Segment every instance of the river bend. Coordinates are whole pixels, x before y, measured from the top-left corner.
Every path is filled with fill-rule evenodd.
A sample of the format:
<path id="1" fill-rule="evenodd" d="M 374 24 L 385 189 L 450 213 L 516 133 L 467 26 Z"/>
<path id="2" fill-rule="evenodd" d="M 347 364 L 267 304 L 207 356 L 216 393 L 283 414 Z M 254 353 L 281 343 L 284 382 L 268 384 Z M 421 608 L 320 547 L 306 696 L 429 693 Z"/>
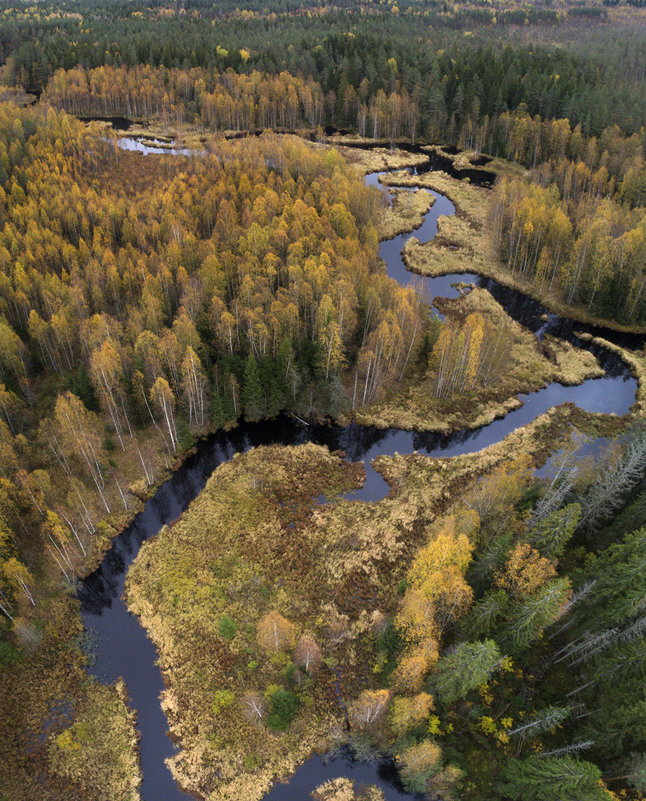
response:
<path id="1" fill-rule="evenodd" d="M 382 477 L 369 464 L 378 455 L 406 454 L 418 451 L 434 456 L 450 456 L 474 452 L 499 441 L 516 428 L 525 425 L 555 405 L 569 401 L 590 412 L 626 414 L 635 400 L 636 383 L 621 360 L 612 353 L 598 348 L 594 350 L 607 374 L 571 388 L 554 383 L 537 392 L 520 396 L 523 406 L 480 429 L 445 435 L 355 425 L 304 425 L 288 416 L 257 423 L 243 423 L 230 432 L 219 431 L 198 444 L 197 450 L 160 488 L 128 528 L 117 536 L 99 568 L 82 582 L 79 592 L 83 620 L 95 643 L 95 658 L 90 672 L 103 682 L 125 679 L 141 736 L 140 749 L 143 778 L 141 794 L 144 801 L 180 801 L 190 798 L 179 790 L 164 762 L 175 750 L 166 733 L 168 725 L 159 703 L 163 683 L 154 646 L 122 600 L 126 574 L 142 543 L 178 517 L 199 493 L 215 468 L 238 453 L 260 445 L 316 443 L 345 451 L 348 460 L 365 462 L 367 478 L 363 487 L 347 496 L 349 501 L 377 501 L 390 490 Z M 343 751 L 328 758 L 314 756 L 301 765 L 287 784 L 276 784 L 265 797 L 265 801 L 309 801 L 312 790 L 325 780 L 343 776 L 380 787 L 388 801 L 414 798 L 402 790 L 392 763 L 370 764 L 355 761 L 349 752 Z M 548 332 L 589 348 L 575 338 L 573 330 L 585 330 L 630 347 L 642 346 L 634 337 L 563 320 L 520 293 L 471 273 L 423 279 L 430 297 L 456 297 L 455 281 L 467 281 L 488 288 L 510 315 L 540 336 Z M 389 275 L 403 285 L 420 278 L 407 271 L 400 253 L 410 233 L 380 243 L 379 254 L 384 261 Z M 438 216 L 455 214 L 455 208 L 448 198 L 434 191 L 435 202 L 414 234 L 423 243 L 436 236 Z M 118 141 L 121 147 L 147 153 L 185 154 L 182 148 L 152 148 L 126 136 Z M 379 186 L 379 172 L 366 176 L 366 184 Z"/>

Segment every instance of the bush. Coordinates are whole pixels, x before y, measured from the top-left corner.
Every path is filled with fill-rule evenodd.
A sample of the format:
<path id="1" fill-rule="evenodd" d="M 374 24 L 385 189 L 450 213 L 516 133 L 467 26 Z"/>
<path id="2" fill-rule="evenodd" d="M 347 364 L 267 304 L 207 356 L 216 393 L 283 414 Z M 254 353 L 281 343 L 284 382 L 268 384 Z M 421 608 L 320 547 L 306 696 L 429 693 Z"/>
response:
<path id="1" fill-rule="evenodd" d="M 235 695 L 232 690 L 225 689 L 216 691 L 212 707 L 214 713 L 218 715 L 225 709 L 232 705 L 235 699 Z"/>
<path id="2" fill-rule="evenodd" d="M 294 715 L 298 707 L 298 700 L 295 694 L 283 688 L 279 688 L 269 697 L 271 712 L 267 719 L 267 723 L 270 728 L 276 731 L 285 731 L 289 726 Z"/>
<path id="3" fill-rule="evenodd" d="M 218 623 L 218 630 L 219 634 L 223 639 L 232 640 L 237 631 L 237 626 L 230 616 L 223 614 Z"/>
<path id="4" fill-rule="evenodd" d="M 0 639 L 0 666 L 3 665 L 11 664 L 19 660 L 20 656 L 20 652 L 18 648 L 5 640 Z"/>

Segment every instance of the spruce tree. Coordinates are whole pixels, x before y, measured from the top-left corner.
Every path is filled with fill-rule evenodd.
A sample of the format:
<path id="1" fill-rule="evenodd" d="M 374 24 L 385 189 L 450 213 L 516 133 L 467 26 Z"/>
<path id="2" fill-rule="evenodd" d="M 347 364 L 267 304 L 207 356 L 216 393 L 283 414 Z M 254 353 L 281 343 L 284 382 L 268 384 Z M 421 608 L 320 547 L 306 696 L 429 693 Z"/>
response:
<path id="1" fill-rule="evenodd" d="M 264 405 L 263 394 L 258 363 L 253 355 L 250 353 L 245 362 L 242 395 L 243 409 L 246 419 L 252 421 L 257 421 L 263 416 L 264 410 Z"/>
<path id="2" fill-rule="evenodd" d="M 597 766 L 589 762 L 575 759 L 569 756 L 559 757 L 548 757 L 534 756 L 524 760 L 511 759 L 503 771 L 503 779 L 499 788 L 504 797 L 520 801 L 604 801 L 611 801 L 612 797 L 601 782 L 601 772 Z"/>

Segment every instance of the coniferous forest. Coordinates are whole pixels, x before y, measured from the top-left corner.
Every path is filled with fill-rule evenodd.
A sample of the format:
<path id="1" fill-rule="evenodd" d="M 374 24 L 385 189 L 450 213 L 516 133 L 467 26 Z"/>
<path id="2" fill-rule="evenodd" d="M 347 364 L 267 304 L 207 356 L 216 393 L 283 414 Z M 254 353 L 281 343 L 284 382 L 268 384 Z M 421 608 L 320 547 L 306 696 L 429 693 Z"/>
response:
<path id="1" fill-rule="evenodd" d="M 2 0 L 0 15 L 0 801 L 262 801 L 413 801 L 644 801 L 646 797 L 646 15 L 641 0 L 400 0 L 164 2 L 64 0 L 22 4 Z"/>

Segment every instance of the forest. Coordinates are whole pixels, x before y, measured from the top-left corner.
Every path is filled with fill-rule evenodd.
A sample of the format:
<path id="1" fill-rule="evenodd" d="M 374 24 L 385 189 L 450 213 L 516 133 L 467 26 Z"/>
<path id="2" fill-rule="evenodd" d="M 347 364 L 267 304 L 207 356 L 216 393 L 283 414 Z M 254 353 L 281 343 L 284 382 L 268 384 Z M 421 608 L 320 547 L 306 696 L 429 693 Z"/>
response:
<path id="1" fill-rule="evenodd" d="M 445 801 L 640 801 L 646 797 L 644 642 L 646 491 L 646 18 L 639 2 L 390 2 L 158 2 L 52 2 L 24 5 L 0 4 L 0 737 L 0 800 L 151 801 L 160 790 L 148 784 L 147 724 L 125 679 L 100 680 L 101 630 L 87 625 L 87 593 L 107 565 L 124 576 L 95 592 L 121 604 L 157 649 L 163 712 L 176 749 L 167 761 L 169 787 L 209 801 L 259 800 L 317 753 L 349 748 L 358 765 L 388 764 L 402 792 Z M 375 768 L 375 789 L 353 791 L 348 783 L 312 785 L 312 798 L 333 801 L 388 797 Z M 534 393 L 580 388 L 577 400 L 507 423 Z M 622 399 L 634 387 L 634 402 L 611 414 L 585 410 L 599 379 Z M 166 503 L 165 489 L 203 462 L 211 466 L 193 497 L 187 488 L 178 507 Z M 161 510 L 154 536 L 136 534 L 127 557 L 119 549 L 153 507 Z M 405 237 L 400 279 L 383 248 L 394 236 Z M 448 298 L 434 297 L 423 277 L 445 275 Z M 443 202 L 430 241 L 420 231 Z"/>

